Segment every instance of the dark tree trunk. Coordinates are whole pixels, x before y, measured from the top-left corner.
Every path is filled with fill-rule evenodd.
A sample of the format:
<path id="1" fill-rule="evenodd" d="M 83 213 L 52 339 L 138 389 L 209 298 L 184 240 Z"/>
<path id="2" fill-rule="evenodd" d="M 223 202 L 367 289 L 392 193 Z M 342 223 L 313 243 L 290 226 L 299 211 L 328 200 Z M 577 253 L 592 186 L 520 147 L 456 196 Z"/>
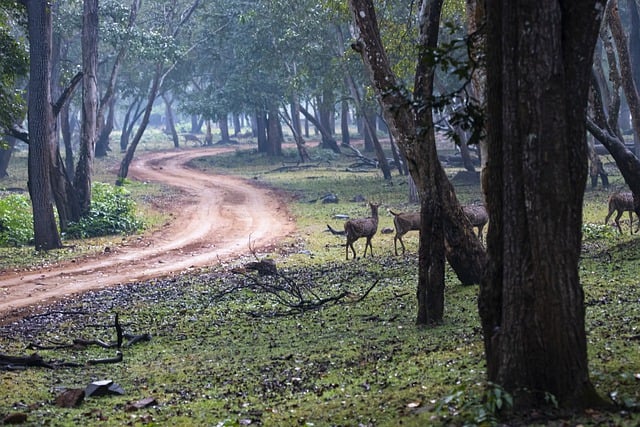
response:
<path id="1" fill-rule="evenodd" d="M 484 335 L 488 380 L 500 385 L 513 396 L 516 411 L 548 406 L 549 392 L 563 408 L 579 409 L 600 402 L 589 379 L 585 325 L 584 295 L 579 277 L 583 196 L 587 173 L 587 147 L 585 139 L 585 118 L 592 57 L 599 26 L 598 10 L 602 11 L 604 1 L 594 0 L 578 4 L 568 0 L 541 0 L 534 2 L 501 0 L 487 3 L 487 81 L 489 163 L 486 171 L 487 187 L 486 200 L 491 220 L 487 240 L 490 262 L 487 274 L 481 285 L 479 306 Z M 513 55 L 514 49 L 525 54 Z"/>
<path id="2" fill-rule="evenodd" d="M 175 124 L 173 112 L 171 104 L 172 104 L 172 101 L 166 93 L 164 93 L 161 95 L 165 105 L 165 112 L 167 123 L 167 127 L 170 134 L 173 142 L 174 148 L 179 148 L 180 144 L 179 143 L 179 137 L 175 127 Z"/>
<path id="3" fill-rule="evenodd" d="M 104 123 L 99 127 L 99 133 L 98 138 L 96 144 L 96 157 L 105 157 L 111 149 L 109 145 L 110 141 L 110 135 L 114 128 L 115 119 L 115 115 L 116 97 L 112 96 L 108 106 L 108 114 L 106 119 Z"/>
<path id="4" fill-rule="evenodd" d="M 274 157 L 282 156 L 282 135 L 279 120 L 279 115 L 276 107 L 270 107 L 267 119 L 267 155 Z"/>
<path id="5" fill-rule="evenodd" d="M 341 144 L 346 146 L 350 145 L 349 122 L 349 103 L 345 98 L 341 103 Z"/>
<path id="6" fill-rule="evenodd" d="M 267 123 L 266 113 L 262 111 L 258 111 L 256 114 L 255 129 L 258 145 L 258 153 L 268 153 Z"/>
<path id="7" fill-rule="evenodd" d="M 330 149 L 336 153 L 342 153 L 336 141 L 327 129 L 312 115 L 307 111 L 304 107 L 300 106 L 300 110 L 304 117 L 316 127 L 322 136 L 322 146 Z"/>
<path id="8" fill-rule="evenodd" d="M 98 18 L 98 0 L 84 0 L 82 39 L 83 75 L 82 94 L 82 119 L 78 160 L 75 171 L 73 190 L 79 204 L 81 216 L 88 214 L 91 206 L 91 191 L 96 138 L 97 134 L 97 110 L 98 106 L 97 75 Z M 72 217 L 72 221 L 78 221 L 79 217 Z M 75 213 L 73 207 L 70 212 Z"/>
<path id="9" fill-rule="evenodd" d="M 61 248 L 62 244 L 56 223 L 52 201 L 51 181 L 52 155 L 55 151 L 53 146 L 55 127 L 50 87 L 51 76 L 50 71 L 52 36 L 52 18 L 49 3 L 38 0 L 23 0 L 27 8 L 29 41 L 30 45 L 30 67 L 28 91 L 28 120 L 29 142 L 28 165 L 28 186 L 32 204 L 35 245 L 36 250 L 45 250 Z"/>
<path id="10" fill-rule="evenodd" d="M 228 124 L 227 115 L 223 115 L 218 121 L 218 123 L 221 135 L 221 142 L 225 142 L 226 143 L 230 141 L 229 129 Z"/>
<path id="11" fill-rule="evenodd" d="M 627 45 L 627 39 L 621 23 L 617 5 L 617 0 L 610 0 L 607 4 L 607 12 L 605 18 L 610 29 L 614 40 L 620 64 L 620 68 L 621 82 L 625 96 L 631 112 L 631 120 L 635 135 L 640 135 L 640 99 L 638 95 L 637 88 L 634 80 L 629 52 Z"/>

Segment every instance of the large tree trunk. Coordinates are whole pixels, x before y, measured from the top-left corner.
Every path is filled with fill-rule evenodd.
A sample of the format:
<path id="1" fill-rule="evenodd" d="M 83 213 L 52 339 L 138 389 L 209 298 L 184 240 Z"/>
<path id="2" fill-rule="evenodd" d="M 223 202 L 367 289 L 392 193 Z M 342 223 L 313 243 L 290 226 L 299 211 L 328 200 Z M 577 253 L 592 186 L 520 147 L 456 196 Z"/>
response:
<path id="1" fill-rule="evenodd" d="M 579 275 L 583 197 L 587 172 L 587 147 L 585 139 L 585 118 L 592 57 L 599 26 L 598 10 L 602 11 L 604 0 L 581 2 L 550 0 L 526 1 L 500 0 L 487 3 L 487 80 L 489 164 L 487 168 L 487 203 L 491 220 L 487 240 L 490 261 L 488 272 L 481 286 L 479 305 L 484 335 L 488 379 L 513 394 L 516 411 L 549 406 L 548 395 L 553 395 L 562 408 L 583 408 L 599 401 L 589 378 L 586 343 L 584 297 Z"/>
<path id="2" fill-rule="evenodd" d="M 276 106 L 270 106 L 267 121 L 267 155 L 275 157 L 282 155 L 282 144 L 281 131 L 279 121 L 279 115 Z"/>
<path id="3" fill-rule="evenodd" d="M 97 134 L 97 109 L 98 105 L 97 76 L 98 21 L 98 0 L 84 0 L 82 40 L 83 75 L 82 118 L 79 153 L 74 178 L 74 194 L 80 205 L 80 212 L 81 216 L 89 213 L 91 202 L 91 192 L 95 146 Z M 70 219 L 77 221 L 79 217 Z"/>
<path id="4" fill-rule="evenodd" d="M 218 121 L 221 137 L 221 142 L 226 143 L 230 142 L 230 137 L 228 123 L 228 117 L 225 113 Z"/>
<path id="5" fill-rule="evenodd" d="M 36 250 L 45 250 L 61 248 L 62 244 L 55 219 L 52 198 L 50 174 L 55 150 L 53 146 L 55 129 L 50 87 L 50 69 L 52 34 L 52 18 L 49 3 L 38 0 L 22 0 L 27 7 L 30 50 L 30 69 L 28 91 L 28 119 L 29 141 L 28 166 L 28 186 L 32 204 L 35 245 Z"/>

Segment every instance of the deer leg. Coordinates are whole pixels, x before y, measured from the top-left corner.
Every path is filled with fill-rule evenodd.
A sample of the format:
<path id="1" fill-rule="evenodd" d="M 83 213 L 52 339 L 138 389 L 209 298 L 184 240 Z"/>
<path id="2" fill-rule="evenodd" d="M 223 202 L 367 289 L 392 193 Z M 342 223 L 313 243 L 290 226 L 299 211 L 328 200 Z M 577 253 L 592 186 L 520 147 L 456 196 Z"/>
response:
<path id="1" fill-rule="evenodd" d="M 619 221 L 623 213 L 623 211 L 617 211 L 617 214 L 615 220 L 616 225 L 620 234 L 622 234 L 621 227 Z"/>
<path id="2" fill-rule="evenodd" d="M 396 257 L 398 255 L 397 246 L 397 240 L 399 240 L 402 247 L 403 253 L 404 255 L 405 251 L 405 246 L 402 239 L 402 234 L 396 234 L 396 236 L 394 238 L 394 245 L 395 253 Z"/>
<path id="3" fill-rule="evenodd" d="M 632 236 L 633 232 L 633 212 L 631 211 L 629 211 L 630 223 L 630 233 Z"/>
<path id="4" fill-rule="evenodd" d="M 609 209 L 609 211 L 605 219 L 605 225 L 607 225 L 609 220 L 611 216 L 615 210 L 613 209 Z"/>
<path id="5" fill-rule="evenodd" d="M 372 247 L 371 242 L 371 238 L 369 237 L 367 237 L 366 241 L 364 254 L 363 257 L 366 257 L 367 249 L 368 246 L 370 250 L 370 256 L 373 257 Z"/>

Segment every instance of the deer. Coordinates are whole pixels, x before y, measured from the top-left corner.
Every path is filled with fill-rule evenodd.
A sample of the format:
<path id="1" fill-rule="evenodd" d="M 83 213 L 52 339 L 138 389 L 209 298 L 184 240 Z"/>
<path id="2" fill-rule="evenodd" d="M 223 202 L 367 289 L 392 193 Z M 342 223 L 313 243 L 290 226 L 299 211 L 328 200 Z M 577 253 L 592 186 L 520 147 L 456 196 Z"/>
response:
<path id="1" fill-rule="evenodd" d="M 416 230 L 420 230 L 421 224 L 420 213 L 396 213 L 391 210 L 388 211 L 394 216 L 394 225 L 396 230 L 396 234 L 394 237 L 394 243 L 395 255 L 398 255 L 397 248 L 397 241 L 400 241 L 404 255 L 405 249 L 404 244 L 401 237 L 409 231 Z M 483 205 L 467 205 L 462 207 L 464 213 L 472 226 L 478 228 L 478 237 L 482 243 L 483 240 L 483 236 L 482 232 L 489 219 L 486 209 Z"/>
<path id="2" fill-rule="evenodd" d="M 489 219 L 488 213 L 484 205 L 466 205 L 462 207 L 462 208 L 465 215 L 470 222 L 472 226 L 478 228 L 478 237 L 481 243 L 483 241 L 483 230 L 484 226 L 488 223 Z"/>
<path id="3" fill-rule="evenodd" d="M 630 231 L 633 235 L 633 227 L 632 227 L 634 208 L 634 200 L 632 192 L 619 192 L 610 195 L 608 199 L 608 213 L 605 219 L 605 226 L 614 212 L 618 212 L 614 220 L 620 234 L 622 234 L 621 227 L 619 221 L 623 214 L 627 211 L 629 212 L 630 224 Z M 640 228 L 640 223 L 637 227 Z"/>
<path id="4" fill-rule="evenodd" d="M 398 256 L 397 241 L 399 241 L 401 245 L 403 254 L 405 253 L 405 247 L 402 238 L 407 232 L 416 230 L 419 231 L 420 229 L 421 220 L 420 213 L 409 212 L 407 213 L 396 213 L 391 210 L 388 211 L 394 216 L 393 220 L 396 233 L 394 237 L 394 245 L 395 255 Z"/>
<path id="5" fill-rule="evenodd" d="M 356 259 L 356 252 L 354 248 L 353 243 L 362 237 L 366 238 L 365 248 L 363 257 L 366 257 L 367 247 L 369 247 L 371 256 L 373 256 L 371 241 L 372 237 L 376 234 L 378 226 L 378 210 L 379 204 L 370 202 L 371 216 L 366 218 L 359 218 L 346 221 L 344 225 L 344 230 L 347 238 L 346 249 L 346 259 L 349 260 L 349 247 L 353 253 L 353 258 Z"/>

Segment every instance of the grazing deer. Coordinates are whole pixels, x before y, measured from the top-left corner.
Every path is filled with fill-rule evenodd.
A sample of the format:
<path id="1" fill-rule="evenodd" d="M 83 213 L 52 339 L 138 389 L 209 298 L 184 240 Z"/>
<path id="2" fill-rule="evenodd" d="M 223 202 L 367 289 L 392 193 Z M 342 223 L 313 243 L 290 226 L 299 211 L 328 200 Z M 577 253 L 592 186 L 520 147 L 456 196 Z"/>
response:
<path id="1" fill-rule="evenodd" d="M 403 254 L 405 253 L 405 246 L 402 239 L 403 235 L 410 231 L 416 230 L 420 231 L 421 218 L 419 213 L 396 213 L 390 210 L 389 211 L 394 217 L 393 221 L 394 223 L 396 233 L 394 237 L 394 243 L 395 255 L 398 256 L 397 245 L 397 241 L 400 241 Z"/>
<path id="2" fill-rule="evenodd" d="M 346 248 L 346 259 L 349 260 L 349 247 L 353 253 L 353 258 L 356 259 L 356 252 L 354 248 L 353 243 L 362 237 L 366 238 L 365 248 L 363 257 L 365 257 L 367 252 L 367 247 L 369 247 L 371 256 L 373 256 L 371 242 L 372 237 L 376 234 L 378 226 L 378 208 L 379 204 L 370 203 L 369 203 L 371 210 L 371 217 L 348 220 L 344 223 L 344 228 L 347 239 Z"/>
<path id="3" fill-rule="evenodd" d="M 483 230 L 484 226 L 488 223 L 489 219 L 488 213 L 484 205 L 467 205 L 462 207 L 464 213 L 470 222 L 473 227 L 478 227 L 478 237 L 481 242 L 483 242 Z"/>
<path id="4" fill-rule="evenodd" d="M 622 233 L 621 227 L 619 221 L 625 211 L 629 212 L 631 234 L 633 234 L 633 227 L 632 227 L 634 208 L 634 203 L 633 194 L 630 192 L 618 192 L 610 195 L 608 199 L 608 213 L 605 219 L 605 225 L 607 224 L 614 211 L 618 211 L 614 221 L 620 233 Z M 638 226 L 640 229 L 640 224 Z"/>

